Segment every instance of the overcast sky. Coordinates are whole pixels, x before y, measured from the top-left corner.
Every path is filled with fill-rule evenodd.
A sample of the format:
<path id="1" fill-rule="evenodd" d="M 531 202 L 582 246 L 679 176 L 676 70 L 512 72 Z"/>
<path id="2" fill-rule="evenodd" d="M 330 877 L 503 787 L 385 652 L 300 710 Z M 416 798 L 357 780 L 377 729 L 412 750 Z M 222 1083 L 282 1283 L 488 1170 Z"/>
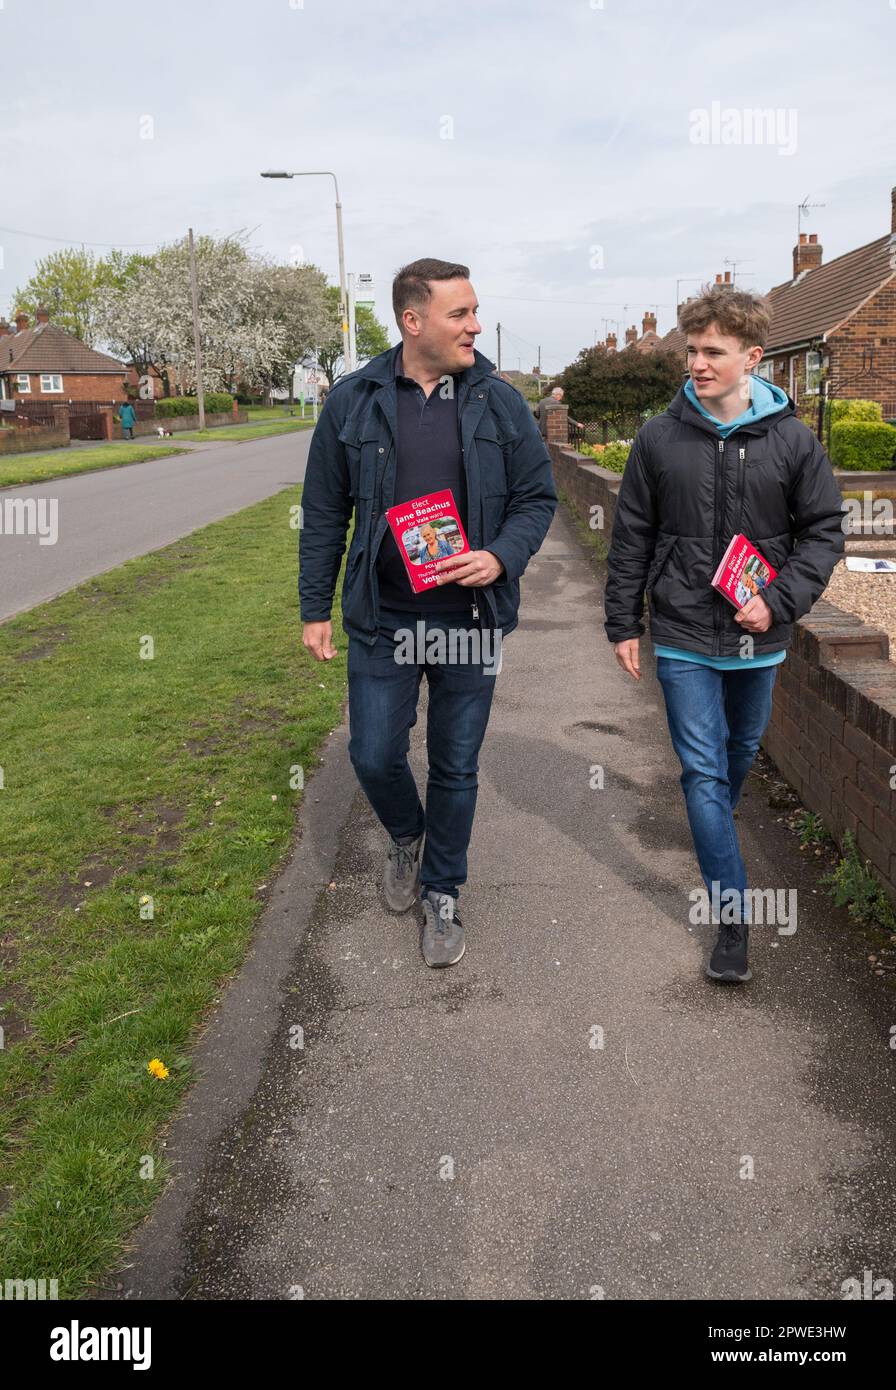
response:
<path id="1" fill-rule="evenodd" d="M 157 0 L 132 7 L 110 0 L 0 0 L 0 225 L 0 306 L 6 313 L 39 257 L 68 243 L 156 246 L 187 231 L 222 234 L 245 228 L 257 248 L 287 261 L 297 247 L 336 281 L 337 256 L 331 179 L 260 180 L 261 168 L 335 169 L 344 207 L 347 270 L 375 275 L 378 314 L 397 341 L 390 305 L 390 279 L 401 263 L 427 254 L 468 263 L 481 304 L 481 350 L 494 359 L 497 321 L 506 327 L 504 367 L 530 369 L 539 343 L 545 370 L 558 370 L 617 320 L 620 332 L 655 305 L 661 333 L 674 324 L 677 279 L 682 299 L 734 260 L 740 285 L 761 292 L 789 277 L 799 202 L 823 203 L 802 225 L 823 243 L 825 261 L 890 231 L 890 189 L 896 182 L 895 84 L 896 0 L 675 4 L 649 0 L 465 0 Z M 749 142 L 746 112 L 775 111 L 774 141 Z M 713 102 L 735 143 L 713 142 Z M 704 111 L 711 143 L 698 143 L 701 118 Z"/>

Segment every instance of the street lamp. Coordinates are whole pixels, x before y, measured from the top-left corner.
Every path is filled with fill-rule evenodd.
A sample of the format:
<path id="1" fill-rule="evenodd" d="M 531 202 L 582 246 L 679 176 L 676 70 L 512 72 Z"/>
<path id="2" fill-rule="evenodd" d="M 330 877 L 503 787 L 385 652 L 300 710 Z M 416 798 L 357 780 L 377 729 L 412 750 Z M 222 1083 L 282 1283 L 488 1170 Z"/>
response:
<path id="1" fill-rule="evenodd" d="M 340 309 L 342 326 L 343 354 L 347 372 L 354 369 L 350 343 L 348 316 L 348 302 L 345 273 L 342 219 L 342 209 L 336 177 L 332 171 L 277 171 L 269 170 L 261 172 L 261 176 L 267 178 L 291 178 L 299 176 L 328 176 L 333 178 L 336 195 L 336 214 L 338 246 L 340 294 Z"/>

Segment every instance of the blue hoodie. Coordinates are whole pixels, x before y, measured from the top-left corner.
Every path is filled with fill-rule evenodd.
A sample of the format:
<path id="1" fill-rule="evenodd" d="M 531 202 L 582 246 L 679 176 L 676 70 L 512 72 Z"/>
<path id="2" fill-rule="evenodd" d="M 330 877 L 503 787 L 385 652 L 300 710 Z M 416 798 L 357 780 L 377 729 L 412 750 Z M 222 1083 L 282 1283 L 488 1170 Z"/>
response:
<path id="1" fill-rule="evenodd" d="M 691 378 L 685 383 L 684 392 L 691 404 L 707 419 L 715 424 L 721 437 L 725 438 L 741 425 L 754 422 L 779 411 L 789 403 L 787 393 L 781 388 L 751 373 L 749 377 L 751 396 L 750 405 L 738 416 L 730 422 L 721 422 L 700 403 Z"/>
<path id="2" fill-rule="evenodd" d="M 741 425 L 753 422 L 781 410 L 789 401 L 783 389 L 754 374 L 750 374 L 750 405 L 731 422 L 718 421 L 699 401 L 692 380 L 688 379 L 684 387 L 684 393 L 689 401 L 703 416 L 714 424 L 722 438 L 726 438 Z M 748 658 L 732 657 L 712 657 L 678 648 L 654 644 L 655 656 L 694 662 L 721 670 L 733 670 L 777 664 L 786 658 L 786 650 Z"/>

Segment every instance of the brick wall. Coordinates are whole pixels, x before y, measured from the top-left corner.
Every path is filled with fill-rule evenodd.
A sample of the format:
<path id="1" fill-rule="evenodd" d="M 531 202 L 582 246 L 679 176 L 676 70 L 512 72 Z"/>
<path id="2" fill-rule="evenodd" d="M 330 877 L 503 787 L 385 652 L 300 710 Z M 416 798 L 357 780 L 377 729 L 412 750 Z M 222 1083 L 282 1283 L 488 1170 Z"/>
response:
<path id="1" fill-rule="evenodd" d="M 199 414 L 186 416 L 177 416 L 136 422 L 134 429 L 135 436 L 151 436 L 158 437 L 158 426 L 174 432 L 199 430 Z M 244 407 L 234 412 L 229 411 L 225 412 L 206 413 L 205 420 L 208 428 L 248 422 L 248 411 Z M 120 423 L 116 417 L 114 421 L 114 438 L 119 439 L 123 437 Z"/>
<path id="2" fill-rule="evenodd" d="M 765 749 L 809 809 L 819 814 L 839 844 L 848 829 L 855 835 L 860 855 L 871 862 L 889 897 L 896 903 L 896 791 L 890 786 L 896 772 L 896 664 L 889 661 L 887 635 L 822 600 L 794 628 L 794 641 L 776 683 L 772 717 L 764 739 Z"/>
<path id="3" fill-rule="evenodd" d="M 591 459 L 567 447 L 549 443 L 556 486 L 569 498 L 576 510 L 609 545 L 616 507 L 616 502 L 622 475 L 600 467 Z M 594 517 L 600 515 L 591 510 L 595 505 L 603 508 L 603 527 L 592 526 Z"/>
<path id="4" fill-rule="evenodd" d="M 884 632 L 822 600 L 794 626 L 791 646 L 776 678 L 772 716 L 763 741 L 764 748 L 808 808 L 819 815 L 840 845 L 846 830 L 853 832 L 861 856 L 872 863 L 877 877 L 892 901 L 896 904 L 896 791 L 890 783 L 896 781 L 896 664 L 888 660 L 888 640 Z M 590 523 L 595 505 L 603 508 L 603 538 L 610 543 L 620 478 L 567 448 L 551 445 L 555 481 L 580 516 Z"/>
<path id="5" fill-rule="evenodd" d="M 15 454 L 64 446 L 70 443 L 68 428 L 31 427 L 29 428 L 0 428 L 0 455 Z"/>

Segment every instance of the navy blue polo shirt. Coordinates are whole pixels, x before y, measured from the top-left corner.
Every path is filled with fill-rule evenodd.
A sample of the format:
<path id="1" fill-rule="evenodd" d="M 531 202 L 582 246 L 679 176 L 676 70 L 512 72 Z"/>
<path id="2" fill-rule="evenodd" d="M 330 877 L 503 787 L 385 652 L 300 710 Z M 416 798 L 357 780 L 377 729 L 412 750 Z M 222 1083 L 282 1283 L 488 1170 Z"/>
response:
<path id="1" fill-rule="evenodd" d="M 468 506 L 457 410 L 458 376 L 453 377 L 454 389 L 450 394 L 444 390 L 444 382 L 437 385 L 428 398 L 419 383 L 403 374 L 403 355 L 400 350 L 395 361 L 397 427 L 394 505 L 431 493 L 451 488 L 465 532 Z M 475 595 L 472 588 L 451 582 L 418 594 L 413 592 L 399 549 L 391 530 L 387 530 L 377 558 L 380 606 L 423 614 L 435 611 L 469 615 Z"/>

